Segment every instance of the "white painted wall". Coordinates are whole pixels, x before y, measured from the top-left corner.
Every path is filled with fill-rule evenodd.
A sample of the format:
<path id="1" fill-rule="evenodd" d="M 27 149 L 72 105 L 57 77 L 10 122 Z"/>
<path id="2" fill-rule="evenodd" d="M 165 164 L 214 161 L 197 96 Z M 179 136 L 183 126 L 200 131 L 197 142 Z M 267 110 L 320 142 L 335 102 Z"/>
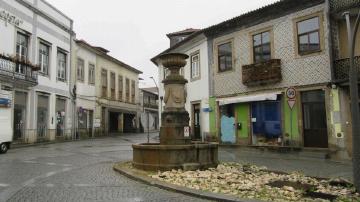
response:
<path id="1" fill-rule="evenodd" d="M 203 109 L 209 107 L 209 82 L 208 59 L 208 48 L 207 41 L 205 36 L 200 36 L 190 41 L 170 52 L 177 52 L 184 53 L 190 56 L 192 54 L 199 51 L 200 55 L 200 79 L 191 81 L 191 68 L 190 59 L 191 58 L 187 59 L 187 63 L 184 69 L 184 78 L 188 80 L 187 88 L 187 101 L 185 105 L 185 109 L 189 112 L 191 120 L 191 114 L 192 102 L 201 102 L 201 114 L 200 113 L 201 121 L 200 119 L 201 127 L 201 134 L 204 135 L 210 131 L 209 122 L 209 113 L 202 110 Z M 164 72 L 163 67 L 160 63 L 159 68 L 159 77 L 160 79 L 159 84 L 159 88 L 160 96 L 164 96 L 164 86 L 161 82 L 164 77 Z M 190 119 L 190 126 L 192 122 Z"/>

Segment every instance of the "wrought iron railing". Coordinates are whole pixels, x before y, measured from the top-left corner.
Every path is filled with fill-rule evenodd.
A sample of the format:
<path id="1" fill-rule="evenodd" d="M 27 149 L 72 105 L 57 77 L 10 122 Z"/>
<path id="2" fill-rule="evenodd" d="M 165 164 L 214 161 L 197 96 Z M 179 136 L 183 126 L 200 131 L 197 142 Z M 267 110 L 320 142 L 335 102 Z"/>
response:
<path id="1" fill-rule="evenodd" d="M 348 9 L 360 6 L 360 0 L 331 0 L 329 1 L 330 5 L 330 8 L 332 12 L 342 12 Z"/>
<path id="2" fill-rule="evenodd" d="M 271 59 L 271 60 L 259 63 L 252 64 L 248 65 L 244 65 L 242 68 L 242 80 L 243 84 L 249 86 L 258 85 L 262 85 L 266 84 L 279 82 L 282 80 L 281 65 L 281 60 L 279 59 Z"/>
<path id="3" fill-rule="evenodd" d="M 9 57 L 2 55 L 0 55 L 0 76 L 5 77 L 8 79 L 13 80 L 22 80 L 30 82 L 32 85 L 36 85 L 38 80 L 38 75 L 37 71 L 38 67 L 30 64 L 30 63 L 23 61 L 17 60 L 19 59 Z"/>
<path id="4" fill-rule="evenodd" d="M 349 78 L 350 63 L 350 59 L 348 58 L 343 59 L 335 60 L 334 65 L 334 72 L 335 80 L 338 81 L 347 81 Z M 357 68 L 359 72 L 359 79 L 360 77 L 360 56 L 356 56 L 354 59 L 355 65 Z"/>
<path id="5" fill-rule="evenodd" d="M 149 108 L 158 109 L 158 105 L 153 103 L 144 103 L 144 107 L 147 108 Z"/>

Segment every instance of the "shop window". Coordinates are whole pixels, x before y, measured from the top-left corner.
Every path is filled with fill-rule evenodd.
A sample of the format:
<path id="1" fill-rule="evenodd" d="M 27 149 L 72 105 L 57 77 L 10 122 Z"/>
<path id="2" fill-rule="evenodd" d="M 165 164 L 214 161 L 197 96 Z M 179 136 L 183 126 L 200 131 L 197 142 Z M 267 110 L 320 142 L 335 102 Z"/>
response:
<path id="1" fill-rule="evenodd" d="M 39 93 L 38 98 L 37 117 L 37 133 L 38 137 L 42 138 L 46 136 L 47 135 L 48 123 L 48 115 L 49 101 L 49 97 L 46 95 L 40 95 Z"/>
<path id="2" fill-rule="evenodd" d="M 57 98 L 56 101 L 56 135 L 59 136 L 64 136 L 65 130 L 65 124 L 66 104 L 66 99 L 64 98 Z"/>

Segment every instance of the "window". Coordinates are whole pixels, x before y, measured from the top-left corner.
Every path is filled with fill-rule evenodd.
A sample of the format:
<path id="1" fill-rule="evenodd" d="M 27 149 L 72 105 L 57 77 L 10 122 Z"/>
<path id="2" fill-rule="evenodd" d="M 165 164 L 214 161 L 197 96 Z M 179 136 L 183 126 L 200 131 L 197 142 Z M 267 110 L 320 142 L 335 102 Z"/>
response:
<path id="1" fill-rule="evenodd" d="M 115 100 L 115 77 L 116 79 L 115 74 L 116 73 L 112 72 L 110 74 L 110 82 L 111 98 L 113 100 Z"/>
<path id="2" fill-rule="evenodd" d="M 267 32 L 263 32 L 255 35 L 253 35 L 253 49 L 254 63 L 257 63 L 269 60 L 271 59 L 271 50 L 270 33 L 268 30 Z"/>
<path id="3" fill-rule="evenodd" d="M 129 103 L 130 101 L 130 82 L 128 78 L 126 78 L 126 87 L 125 85 L 126 91 L 126 102 Z"/>
<path id="4" fill-rule="evenodd" d="M 102 97 L 105 98 L 107 97 L 107 70 L 103 69 L 102 68 L 101 75 L 102 91 Z"/>
<path id="5" fill-rule="evenodd" d="M 17 33 L 16 50 L 16 55 L 20 60 L 25 61 L 28 59 L 28 51 L 29 37 L 26 35 L 19 32 Z M 25 66 L 20 64 L 16 64 L 16 72 L 18 73 L 25 74 Z"/>
<path id="6" fill-rule="evenodd" d="M 164 68 L 164 79 L 166 79 L 166 77 L 170 75 L 170 70 L 169 70 L 166 68 Z"/>
<path id="7" fill-rule="evenodd" d="M 77 60 L 77 80 L 83 82 L 84 82 L 84 60 L 83 60 L 79 58 Z"/>
<path id="8" fill-rule="evenodd" d="M 66 54 L 63 52 L 58 50 L 57 55 L 57 79 L 61 81 L 65 81 L 66 79 L 66 65 L 67 67 Z"/>
<path id="9" fill-rule="evenodd" d="M 39 60 L 38 62 L 40 66 L 40 72 L 44 75 L 48 75 L 49 73 L 49 60 L 50 50 L 50 46 L 42 42 L 40 42 L 39 47 Z"/>
<path id="10" fill-rule="evenodd" d="M 298 22 L 297 23 L 297 30 L 298 50 L 299 54 L 306 54 L 318 51 L 320 51 L 320 28 L 319 17 L 316 17 L 309 19 Z"/>
<path id="11" fill-rule="evenodd" d="M 123 76 L 119 75 L 121 76 L 118 76 L 118 99 L 119 101 L 123 101 Z"/>
<path id="12" fill-rule="evenodd" d="M 134 103 L 135 103 L 135 82 L 133 79 L 131 82 L 131 102 Z"/>
<path id="13" fill-rule="evenodd" d="M 232 69 L 232 46 L 231 42 L 229 42 L 224 44 L 218 45 L 218 71 L 221 72 L 227 71 Z"/>
<path id="14" fill-rule="evenodd" d="M 89 73 L 88 78 L 88 83 L 91 84 L 95 84 L 95 65 L 91 64 L 88 65 L 89 71 L 88 69 Z"/>
<path id="15" fill-rule="evenodd" d="M 199 78 L 200 76 L 200 54 L 198 53 L 191 56 L 191 78 L 194 79 Z"/>

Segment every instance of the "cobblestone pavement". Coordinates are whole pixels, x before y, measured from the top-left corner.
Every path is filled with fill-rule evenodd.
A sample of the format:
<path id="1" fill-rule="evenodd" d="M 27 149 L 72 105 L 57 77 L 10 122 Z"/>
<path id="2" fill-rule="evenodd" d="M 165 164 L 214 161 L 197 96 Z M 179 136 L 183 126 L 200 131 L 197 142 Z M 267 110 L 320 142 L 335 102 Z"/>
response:
<path id="1" fill-rule="evenodd" d="M 195 198 L 181 194 L 167 191 L 131 180 L 113 171 L 112 168 L 113 163 L 120 161 L 130 160 L 132 156 L 131 144 L 137 142 L 141 142 L 146 140 L 146 135 L 142 134 L 133 134 L 115 138 L 108 138 L 53 144 L 31 147 L 20 148 L 9 150 L 7 154 L 0 156 L 0 201 L 34 201 L 38 202 L 45 201 L 141 201 L 202 201 L 201 199 Z"/>
<path id="2" fill-rule="evenodd" d="M 146 134 L 132 134 L 123 136 L 63 143 L 26 147 L 9 150 L 6 155 L 0 155 L 0 201 L 34 201 L 38 202 L 47 201 L 161 201 L 203 201 L 199 199 L 172 192 L 167 191 L 131 180 L 113 171 L 112 166 L 115 162 L 131 160 L 132 156 L 131 143 L 145 142 L 147 138 Z M 235 147 L 220 147 L 219 156 L 220 161 L 232 161 L 244 163 L 250 163 L 261 166 L 266 166 L 272 170 L 279 170 L 288 172 L 295 171 L 301 171 L 308 175 L 323 177 L 343 177 L 351 179 L 352 174 L 351 163 L 345 162 L 340 163 L 323 159 L 305 158 L 300 154 L 285 154 L 273 152 L 264 152 Z M 151 134 L 151 142 L 158 142 L 157 134 Z"/>

